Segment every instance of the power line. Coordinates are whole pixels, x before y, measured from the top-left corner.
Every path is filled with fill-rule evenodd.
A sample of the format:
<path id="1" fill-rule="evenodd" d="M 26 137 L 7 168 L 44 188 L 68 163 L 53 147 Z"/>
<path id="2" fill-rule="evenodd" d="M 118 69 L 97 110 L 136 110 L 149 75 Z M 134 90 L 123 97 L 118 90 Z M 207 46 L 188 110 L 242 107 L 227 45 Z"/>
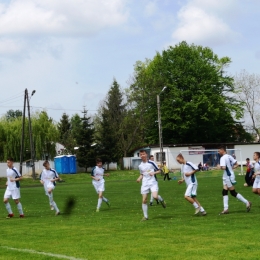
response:
<path id="1" fill-rule="evenodd" d="M 17 94 L 5 99 L 1 100 L 0 103 L 1 105 L 1 103 L 5 103 L 13 100 L 16 99 L 23 97 L 23 92 L 18 94 Z"/>

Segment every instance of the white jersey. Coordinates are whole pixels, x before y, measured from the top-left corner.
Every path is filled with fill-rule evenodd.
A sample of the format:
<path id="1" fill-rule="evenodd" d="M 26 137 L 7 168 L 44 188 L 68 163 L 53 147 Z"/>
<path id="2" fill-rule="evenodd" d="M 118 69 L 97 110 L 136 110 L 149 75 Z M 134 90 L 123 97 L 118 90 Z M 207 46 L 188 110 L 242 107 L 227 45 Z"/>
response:
<path id="1" fill-rule="evenodd" d="M 51 182 L 52 179 L 59 178 L 59 176 L 55 169 L 52 169 L 52 168 L 48 170 L 47 169 L 43 169 L 43 170 L 40 176 L 40 180 L 42 180 L 43 181 L 45 186 L 47 187 L 49 183 L 53 183 L 54 187 L 56 183 L 55 182 Z"/>
<path id="2" fill-rule="evenodd" d="M 254 170 L 256 175 L 256 179 L 260 180 L 260 161 L 256 161 L 258 162 L 255 162 Z"/>
<path id="3" fill-rule="evenodd" d="M 15 190 L 16 188 L 20 188 L 20 182 L 18 181 L 11 182 L 10 179 L 10 178 L 15 179 L 21 177 L 21 175 L 15 167 L 11 168 L 9 168 L 6 170 L 7 174 L 7 188 L 10 190 Z"/>
<path id="4" fill-rule="evenodd" d="M 186 185 L 193 184 L 197 184 L 197 181 L 195 173 L 189 176 L 185 176 L 185 173 L 189 173 L 195 170 L 198 170 L 198 167 L 194 164 L 191 162 L 187 161 L 186 164 L 183 164 L 182 167 L 181 171 L 183 178 L 185 181 Z"/>
<path id="5" fill-rule="evenodd" d="M 156 164 L 152 161 L 148 160 L 150 161 L 145 162 L 141 162 L 141 164 L 139 166 L 139 170 L 141 175 L 143 175 L 142 184 L 146 185 L 147 184 L 152 184 L 157 181 L 155 177 L 155 175 L 151 176 L 150 177 L 150 173 L 154 173 L 154 172 L 159 170 L 159 169 Z"/>
<path id="6" fill-rule="evenodd" d="M 223 179 L 225 179 L 229 176 L 234 176 L 233 167 L 236 163 L 238 161 L 234 159 L 231 155 L 225 154 L 220 158 L 220 166 L 222 167 L 226 167 L 226 168 L 223 173 Z"/>
<path id="7" fill-rule="evenodd" d="M 93 179 L 92 181 L 93 185 L 95 183 L 100 183 L 100 184 L 105 182 L 103 175 L 104 177 L 104 173 L 105 169 L 102 167 L 95 166 L 92 170 L 91 175 L 92 176 L 99 179 L 99 181 L 97 181 Z"/>

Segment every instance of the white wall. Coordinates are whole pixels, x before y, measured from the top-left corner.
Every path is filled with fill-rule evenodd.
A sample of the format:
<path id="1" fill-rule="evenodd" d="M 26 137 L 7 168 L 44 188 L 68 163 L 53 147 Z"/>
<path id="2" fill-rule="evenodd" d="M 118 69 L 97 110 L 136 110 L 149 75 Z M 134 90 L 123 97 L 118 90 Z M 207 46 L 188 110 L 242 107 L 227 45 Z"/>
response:
<path id="1" fill-rule="evenodd" d="M 240 159 L 239 151 L 235 151 L 236 156 L 236 160 L 237 158 L 239 164 L 241 163 L 240 160 L 242 160 L 242 164 L 245 165 L 246 163 L 246 158 L 249 158 L 253 163 L 253 156 L 254 152 L 260 152 L 260 144 L 258 143 L 254 144 L 244 145 L 235 145 L 234 149 L 240 149 L 241 151 L 241 153 L 242 159 Z"/>

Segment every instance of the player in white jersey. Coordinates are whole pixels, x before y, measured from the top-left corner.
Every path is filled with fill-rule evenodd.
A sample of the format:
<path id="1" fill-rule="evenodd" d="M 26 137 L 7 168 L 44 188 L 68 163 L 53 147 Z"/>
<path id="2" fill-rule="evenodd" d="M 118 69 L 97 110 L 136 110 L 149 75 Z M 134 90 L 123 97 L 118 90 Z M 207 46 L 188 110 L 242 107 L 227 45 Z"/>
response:
<path id="1" fill-rule="evenodd" d="M 45 161 L 43 164 L 44 168 L 40 176 L 40 181 L 43 185 L 44 186 L 45 194 L 49 197 L 49 201 L 51 209 L 51 210 L 55 209 L 55 215 L 59 215 L 60 213 L 59 209 L 58 209 L 57 205 L 53 199 L 53 190 L 54 190 L 56 185 L 56 181 L 60 180 L 59 176 L 55 169 L 52 169 L 48 161 Z"/>
<path id="2" fill-rule="evenodd" d="M 149 205 L 152 206 L 153 206 L 153 201 L 154 199 L 151 191 L 150 201 Z M 149 156 L 149 161 L 151 161 L 155 163 L 154 160 L 154 156 L 152 155 Z M 157 204 L 159 204 L 159 202 L 160 201 L 156 200 Z M 155 177 L 155 178 L 158 182 L 156 174 Z M 157 169 L 158 167 L 156 163 Z"/>
<path id="3" fill-rule="evenodd" d="M 96 166 L 93 168 L 91 173 L 92 183 L 98 195 L 98 205 L 97 203 L 96 213 L 97 211 L 98 213 L 102 203 L 103 200 L 110 208 L 110 203 L 108 199 L 103 196 L 103 192 L 105 191 L 105 181 L 103 177 L 103 176 L 107 176 L 108 178 L 109 174 L 107 172 L 105 175 L 104 171 L 106 170 L 102 167 L 102 160 L 99 158 L 97 158 L 96 161 Z"/>
<path id="4" fill-rule="evenodd" d="M 13 165 L 14 160 L 10 156 L 7 160 L 7 164 L 8 168 L 6 172 L 7 172 L 7 180 L 6 185 L 7 187 L 4 196 L 4 203 L 6 208 L 8 212 L 8 214 L 7 218 L 12 218 L 14 215 L 12 211 L 11 207 L 8 201 L 12 196 L 12 198 L 16 204 L 20 215 L 20 219 L 24 217 L 22 206 L 19 199 L 20 199 L 20 181 L 22 178 L 21 174 L 18 171 Z"/>
<path id="5" fill-rule="evenodd" d="M 229 213 L 228 208 L 228 192 L 229 190 L 232 196 L 233 196 L 242 202 L 246 205 L 247 212 L 249 212 L 251 208 L 252 203 L 244 198 L 241 194 L 237 193 L 234 186 L 236 184 L 234 172 L 232 170 L 239 166 L 238 165 L 237 161 L 232 156 L 227 154 L 226 152 L 226 148 L 222 145 L 218 150 L 219 155 L 221 156 L 220 161 L 220 168 L 224 170 L 223 177 L 223 188 L 222 192 L 223 198 L 224 210 L 219 214 L 227 214 Z"/>
<path id="6" fill-rule="evenodd" d="M 182 179 L 177 182 L 181 184 L 185 181 L 187 187 L 184 198 L 195 207 L 195 215 L 197 215 L 201 211 L 201 215 L 205 216 L 207 214 L 206 212 L 197 199 L 197 190 L 198 184 L 196 176 L 196 172 L 199 171 L 198 167 L 191 162 L 185 160 L 182 154 L 179 154 L 176 158 L 177 162 L 181 164 L 182 164 L 181 175 L 182 173 Z"/>
<path id="7" fill-rule="evenodd" d="M 142 207 L 144 216 L 142 220 L 143 221 L 148 220 L 148 215 L 147 196 L 150 191 L 151 191 L 154 199 L 159 200 L 163 207 L 165 208 L 166 204 L 162 197 L 158 195 L 158 191 L 159 189 L 157 180 L 155 179 L 155 175 L 159 173 L 160 173 L 160 171 L 154 162 L 148 160 L 146 151 L 144 150 L 140 150 L 140 156 L 142 160 L 141 164 L 139 166 L 140 175 L 138 179 L 137 180 L 138 183 L 142 180 L 141 192 L 142 196 Z"/>
<path id="8" fill-rule="evenodd" d="M 254 161 L 255 159 L 254 173 L 253 178 L 255 178 L 255 179 L 252 190 L 253 192 L 254 193 L 259 195 L 260 197 L 260 152 L 255 152 L 253 156 Z"/>

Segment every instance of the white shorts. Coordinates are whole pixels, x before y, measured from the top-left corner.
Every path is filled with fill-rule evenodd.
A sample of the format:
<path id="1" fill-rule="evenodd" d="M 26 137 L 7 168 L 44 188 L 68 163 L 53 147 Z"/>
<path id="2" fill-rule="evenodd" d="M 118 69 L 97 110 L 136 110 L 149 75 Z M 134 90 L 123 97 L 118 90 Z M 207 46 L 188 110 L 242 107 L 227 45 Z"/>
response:
<path id="1" fill-rule="evenodd" d="M 52 183 L 54 182 L 50 182 L 46 184 L 44 182 L 44 187 L 46 195 L 48 195 L 48 190 L 50 189 L 54 190 L 55 188 L 54 184 Z"/>
<path id="2" fill-rule="evenodd" d="M 105 191 L 105 183 L 103 182 L 99 183 L 101 182 L 94 182 L 92 183 L 97 193 Z"/>
<path id="3" fill-rule="evenodd" d="M 223 186 L 228 186 L 226 187 L 230 188 L 235 185 L 236 185 L 236 183 L 235 176 L 233 175 L 229 176 L 223 178 Z"/>
<path id="4" fill-rule="evenodd" d="M 191 183 L 191 184 L 188 185 L 185 193 L 185 196 L 192 197 L 196 197 L 197 195 L 197 189 L 198 185 L 196 184 Z"/>
<path id="5" fill-rule="evenodd" d="M 260 189 L 260 179 L 256 178 L 253 185 L 253 189 Z"/>
<path id="6" fill-rule="evenodd" d="M 8 198 L 8 199 L 12 197 L 12 199 L 19 199 L 21 197 L 20 194 L 20 188 L 17 188 L 13 190 L 9 190 L 7 187 L 4 195 L 4 198 Z"/>
<path id="7" fill-rule="evenodd" d="M 159 191 L 158 182 L 154 182 L 151 184 L 142 184 L 141 189 L 141 194 L 147 194 L 151 192 L 157 192 Z"/>

